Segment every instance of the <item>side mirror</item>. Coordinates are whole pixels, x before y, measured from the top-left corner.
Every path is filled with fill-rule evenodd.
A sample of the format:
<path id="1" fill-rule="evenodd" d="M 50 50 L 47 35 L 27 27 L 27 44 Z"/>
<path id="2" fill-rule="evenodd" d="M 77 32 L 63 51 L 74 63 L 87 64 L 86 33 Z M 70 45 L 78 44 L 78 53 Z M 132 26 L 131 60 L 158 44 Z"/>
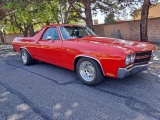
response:
<path id="1" fill-rule="evenodd" d="M 47 36 L 46 40 L 47 39 L 48 40 L 52 40 L 52 36 Z"/>

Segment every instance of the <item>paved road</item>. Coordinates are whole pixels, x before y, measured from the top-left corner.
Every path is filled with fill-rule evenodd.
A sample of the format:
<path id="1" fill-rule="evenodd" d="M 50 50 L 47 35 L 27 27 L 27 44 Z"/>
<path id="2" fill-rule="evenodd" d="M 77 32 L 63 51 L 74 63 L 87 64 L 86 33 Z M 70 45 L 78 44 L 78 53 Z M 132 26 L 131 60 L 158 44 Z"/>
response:
<path id="1" fill-rule="evenodd" d="M 130 76 L 122 80 L 116 79 L 107 78 L 103 83 L 99 85 L 94 87 L 90 87 L 85 85 L 81 83 L 74 72 L 52 65 L 41 62 L 30 66 L 26 66 L 22 65 L 19 54 L 13 52 L 10 46 L 2 46 L 1 44 L 0 49 L 0 120 L 67 120 L 160 120 L 160 55 L 160 51 L 157 50 L 155 58 L 151 64 L 149 70 L 135 75 Z"/>

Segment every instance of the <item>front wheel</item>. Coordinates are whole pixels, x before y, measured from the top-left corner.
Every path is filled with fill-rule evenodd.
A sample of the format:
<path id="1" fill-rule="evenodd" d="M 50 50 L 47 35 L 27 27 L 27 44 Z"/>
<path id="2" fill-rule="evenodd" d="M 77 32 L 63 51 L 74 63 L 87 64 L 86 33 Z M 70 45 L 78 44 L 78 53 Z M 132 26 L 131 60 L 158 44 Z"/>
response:
<path id="1" fill-rule="evenodd" d="M 104 76 L 102 72 L 101 68 L 97 62 L 95 60 L 87 58 L 81 58 L 78 62 L 76 68 L 77 73 L 82 82 L 88 85 L 96 85 L 100 83 L 104 80 Z"/>

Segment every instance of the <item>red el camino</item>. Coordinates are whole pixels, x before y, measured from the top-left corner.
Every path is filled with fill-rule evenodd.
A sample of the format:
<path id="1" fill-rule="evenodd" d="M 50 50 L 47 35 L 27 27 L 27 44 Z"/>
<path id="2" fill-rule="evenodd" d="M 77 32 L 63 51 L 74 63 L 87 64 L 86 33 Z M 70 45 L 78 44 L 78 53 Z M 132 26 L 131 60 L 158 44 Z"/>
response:
<path id="1" fill-rule="evenodd" d="M 34 36 L 32 37 L 16 37 L 12 42 L 13 49 L 17 52 L 20 52 L 21 54 L 22 61 L 24 65 L 28 65 L 33 64 L 34 60 L 38 60 L 53 64 L 59 66 L 72 70 L 76 70 L 77 73 L 82 82 L 88 85 L 95 85 L 103 81 L 105 75 L 106 76 L 117 78 L 123 78 L 128 75 L 131 74 L 147 70 L 149 61 L 150 61 L 154 49 L 154 45 L 144 42 L 139 42 L 127 41 L 115 38 L 99 37 L 92 31 L 89 28 L 76 25 L 56 24 L 54 25 L 50 25 L 45 27 Z"/>

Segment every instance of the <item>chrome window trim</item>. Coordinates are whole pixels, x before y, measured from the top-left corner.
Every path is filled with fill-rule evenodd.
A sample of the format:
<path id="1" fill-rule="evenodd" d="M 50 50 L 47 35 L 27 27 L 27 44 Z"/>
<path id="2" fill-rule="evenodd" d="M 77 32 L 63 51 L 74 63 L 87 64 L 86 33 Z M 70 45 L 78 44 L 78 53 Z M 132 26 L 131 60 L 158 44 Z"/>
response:
<path id="1" fill-rule="evenodd" d="M 64 39 L 61 31 L 60 27 L 65 27 L 63 26 L 58 26 L 60 33 L 61 37 L 63 41 L 67 39 Z"/>

